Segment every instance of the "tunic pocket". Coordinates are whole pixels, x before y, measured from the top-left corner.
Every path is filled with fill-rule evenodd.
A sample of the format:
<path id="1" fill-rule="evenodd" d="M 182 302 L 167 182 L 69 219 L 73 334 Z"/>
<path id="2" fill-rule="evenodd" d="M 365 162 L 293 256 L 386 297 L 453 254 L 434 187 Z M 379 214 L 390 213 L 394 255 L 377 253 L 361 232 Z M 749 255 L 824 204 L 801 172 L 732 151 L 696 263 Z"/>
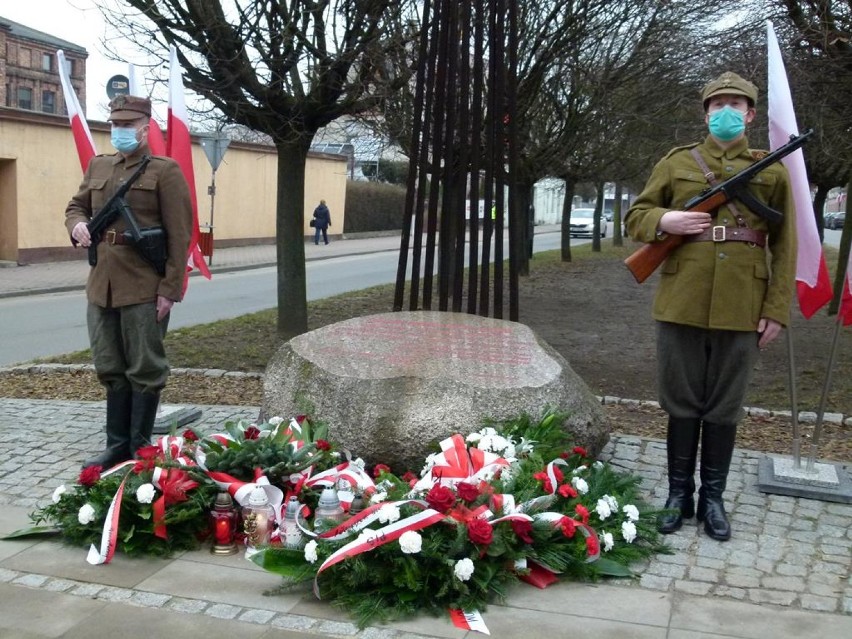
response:
<path id="1" fill-rule="evenodd" d="M 108 199 L 108 198 L 105 194 L 105 187 L 107 183 L 107 179 L 90 178 L 88 185 L 93 216 L 101 209 Z"/>
<path id="2" fill-rule="evenodd" d="M 754 266 L 754 284 L 752 288 L 752 320 L 755 324 L 759 322 L 768 284 L 769 272 L 765 263 L 756 263 Z"/>

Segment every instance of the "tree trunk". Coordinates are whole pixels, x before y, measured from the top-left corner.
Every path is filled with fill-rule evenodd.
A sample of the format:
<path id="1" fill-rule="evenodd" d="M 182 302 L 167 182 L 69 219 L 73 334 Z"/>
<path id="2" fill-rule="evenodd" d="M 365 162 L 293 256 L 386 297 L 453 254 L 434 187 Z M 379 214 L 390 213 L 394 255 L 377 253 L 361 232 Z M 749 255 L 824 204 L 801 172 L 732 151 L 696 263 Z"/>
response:
<path id="1" fill-rule="evenodd" d="M 533 185 L 526 182 L 517 181 L 516 186 L 516 210 L 520 218 L 520 245 L 514 255 L 519 256 L 518 270 L 519 276 L 528 276 L 530 269 L 530 258 L 532 257 L 533 245 L 534 223 L 532 207 L 532 199 Z"/>
<path id="2" fill-rule="evenodd" d="M 842 228 L 839 249 L 838 265 L 835 273 L 834 292 L 834 296 L 829 306 L 829 314 L 834 315 L 839 311 L 846 279 L 845 275 L 848 266 L 850 250 L 852 250 L 852 223 L 849 218 L 852 217 L 852 201 L 848 196 L 852 189 L 852 180 L 847 184 L 846 191 L 847 195 L 845 210 L 845 220 Z"/>
<path id="3" fill-rule="evenodd" d="M 613 207 L 613 229 L 612 233 L 613 243 L 614 246 L 623 246 L 623 236 L 621 231 L 622 227 L 622 207 L 623 191 L 621 183 L 616 183 L 615 188 L 615 193 Z"/>
<path id="4" fill-rule="evenodd" d="M 824 226 L 825 222 L 824 217 L 824 210 L 827 197 L 830 189 L 818 184 L 813 201 L 813 210 L 815 215 L 820 241 L 821 244 L 824 240 Z"/>
<path id="5" fill-rule="evenodd" d="M 277 319 L 278 336 L 285 341 L 307 331 L 307 313 L 304 221 L 304 188 L 306 159 L 313 134 L 306 135 L 296 140 L 276 143 L 278 158 L 276 220 L 278 314 Z M 342 212 L 337 212 L 339 224 Z"/>
<path id="6" fill-rule="evenodd" d="M 604 206 L 604 193 L 605 183 L 602 181 L 597 184 L 596 191 L 596 201 L 593 218 L 592 252 L 601 252 L 601 241 L 600 224 Z"/>
<path id="7" fill-rule="evenodd" d="M 561 225 L 561 261 L 566 262 L 572 262 L 571 254 L 570 217 L 575 189 L 575 184 L 573 180 L 563 177 L 565 185 Z"/>

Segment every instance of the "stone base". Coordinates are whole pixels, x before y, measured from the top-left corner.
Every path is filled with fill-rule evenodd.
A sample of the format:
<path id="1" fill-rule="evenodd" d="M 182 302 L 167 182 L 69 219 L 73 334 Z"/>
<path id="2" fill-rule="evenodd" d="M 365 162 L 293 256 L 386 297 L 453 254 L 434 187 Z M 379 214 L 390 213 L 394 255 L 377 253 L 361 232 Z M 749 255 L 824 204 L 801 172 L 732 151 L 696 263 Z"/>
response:
<path id="1" fill-rule="evenodd" d="M 193 406 L 184 406 L 161 404 L 158 408 L 157 414 L 152 432 L 159 435 L 171 433 L 173 429 L 175 430 L 199 419 L 202 413 L 201 409 Z"/>
<path id="2" fill-rule="evenodd" d="M 796 468 L 792 458 L 766 456 L 760 460 L 758 468 L 758 489 L 762 492 L 801 497 L 818 500 L 845 503 L 852 503 L 852 481 L 842 466 L 815 462 L 812 473 L 806 470 L 806 461 L 802 460 L 800 467 Z"/>

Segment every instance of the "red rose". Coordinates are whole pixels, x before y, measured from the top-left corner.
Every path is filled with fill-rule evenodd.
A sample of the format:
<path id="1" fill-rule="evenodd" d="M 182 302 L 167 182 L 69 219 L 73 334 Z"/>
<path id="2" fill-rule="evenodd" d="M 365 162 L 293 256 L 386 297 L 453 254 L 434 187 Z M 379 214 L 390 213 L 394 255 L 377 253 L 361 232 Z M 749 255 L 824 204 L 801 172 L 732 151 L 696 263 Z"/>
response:
<path id="1" fill-rule="evenodd" d="M 560 495 L 565 498 L 576 498 L 578 495 L 577 491 L 569 484 L 566 483 L 560 486 L 558 490 Z"/>
<path id="2" fill-rule="evenodd" d="M 198 435 L 191 429 L 187 428 L 183 433 L 183 437 L 186 441 L 191 442 L 198 441 L 199 439 Z"/>
<path id="3" fill-rule="evenodd" d="M 254 440 L 258 439 L 260 434 L 260 430 L 255 426 L 250 426 L 244 430 L 244 440 Z"/>
<path id="4" fill-rule="evenodd" d="M 315 443 L 318 450 L 325 451 L 331 450 L 331 444 L 326 440 L 322 439 L 318 439 Z"/>
<path id="5" fill-rule="evenodd" d="M 489 545 L 493 539 L 493 531 L 491 525 L 483 519 L 473 519 L 467 523 L 468 538 L 472 543 L 482 545 Z"/>
<path id="6" fill-rule="evenodd" d="M 532 524 L 530 521 L 522 520 L 511 520 L 511 526 L 516 536 L 524 542 L 528 544 L 532 544 L 533 540 L 531 536 L 532 528 Z"/>
<path id="7" fill-rule="evenodd" d="M 480 495 L 478 488 L 471 484 L 463 482 L 456 486 L 457 493 L 462 500 L 470 502 L 475 501 Z"/>
<path id="8" fill-rule="evenodd" d="M 391 471 L 390 467 L 384 464 L 376 464 L 373 470 L 373 478 L 379 478 L 382 473 L 390 473 Z"/>
<path id="9" fill-rule="evenodd" d="M 599 543 L 597 537 L 593 534 L 586 538 L 587 553 L 590 557 L 599 553 Z"/>
<path id="10" fill-rule="evenodd" d="M 90 466 L 83 469 L 79 475 L 78 482 L 85 487 L 91 487 L 100 480 L 102 466 Z"/>
<path id="11" fill-rule="evenodd" d="M 160 449 L 156 446 L 151 445 L 140 447 L 136 452 L 136 458 L 143 460 L 154 460 L 160 453 Z"/>
<path id="12" fill-rule="evenodd" d="M 449 489 L 443 486 L 434 485 L 426 496 L 426 500 L 431 508 L 439 512 L 444 513 L 454 506 L 456 499 L 455 494 Z"/>
<path id="13" fill-rule="evenodd" d="M 411 471 L 407 471 L 406 473 L 402 475 L 401 479 L 405 482 L 411 484 L 412 480 L 415 484 L 418 479 L 416 475 L 412 472 Z"/>
<path id="14" fill-rule="evenodd" d="M 575 512 L 580 516 L 583 523 L 588 525 L 589 517 L 589 511 L 581 504 L 577 504 L 575 508 Z"/>
<path id="15" fill-rule="evenodd" d="M 575 446 L 572 450 L 573 453 L 581 456 L 582 457 L 587 457 L 587 452 L 585 448 L 579 446 Z"/>
<path id="16" fill-rule="evenodd" d="M 563 517 L 560 521 L 561 530 L 563 535 L 567 538 L 573 538 L 576 531 L 576 524 L 574 520 L 568 517 Z"/>

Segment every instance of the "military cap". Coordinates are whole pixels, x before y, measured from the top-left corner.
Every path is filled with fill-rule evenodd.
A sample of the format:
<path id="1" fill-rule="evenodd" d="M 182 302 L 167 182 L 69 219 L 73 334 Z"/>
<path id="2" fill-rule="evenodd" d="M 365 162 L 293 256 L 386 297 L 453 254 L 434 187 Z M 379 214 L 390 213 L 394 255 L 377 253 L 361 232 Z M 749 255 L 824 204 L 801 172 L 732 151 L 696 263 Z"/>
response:
<path id="1" fill-rule="evenodd" d="M 123 121 L 139 119 L 143 117 L 150 118 L 151 114 L 151 103 L 149 99 L 143 97 L 121 94 L 113 98 L 109 104 L 110 112 L 109 121 Z"/>
<path id="2" fill-rule="evenodd" d="M 757 102 L 758 91 L 756 86 L 735 73 L 729 71 L 724 73 L 717 78 L 707 83 L 702 90 L 702 100 L 706 108 L 707 101 L 713 96 L 722 94 L 735 95 L 742 95 L 749 99 L 752 105 Z"/>

